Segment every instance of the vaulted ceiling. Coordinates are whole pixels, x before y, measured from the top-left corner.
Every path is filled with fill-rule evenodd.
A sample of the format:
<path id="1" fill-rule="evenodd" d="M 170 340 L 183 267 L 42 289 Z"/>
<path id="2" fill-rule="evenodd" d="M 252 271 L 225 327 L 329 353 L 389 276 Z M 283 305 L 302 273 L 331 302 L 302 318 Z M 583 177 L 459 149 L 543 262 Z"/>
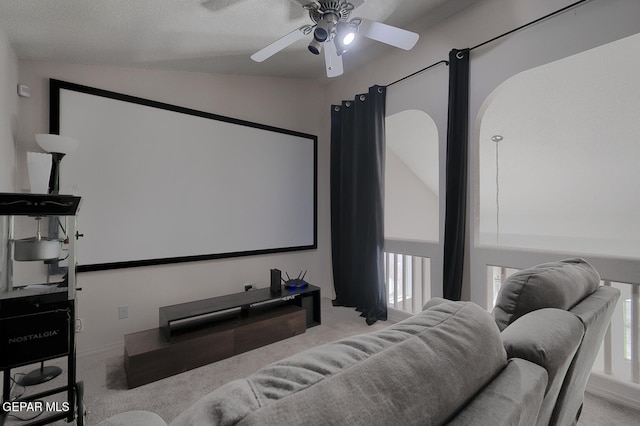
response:
<path id="1" fill-rule="evenodd" d="M 19 59 L 152 68 L 218 73 L 249 74 L 293 78 L 312 78 L 328 81 L 325 72 L 323 55 L 316 56 L 307 51 L 310 35 L 262 63 L 253 62 L 249 56 L 282 36 L 303 25 L 312 23 L 307 12 L 299 4 L 300 0 L 9 0 L 1 0 L 0 5 L 0 29 L 6 33 Z M 476 0 L 368 0 L 352 12 L 351 17 L 359 17 L 419 32 L 424 26 L 438 22 Z M 358 41 L 358 46 L 344 56 L 345 73 L 392 48 L 380 43 L 364 39 Z M 411 24 L 420 19 L 421 28 L 412 28 Z M 427 39 L 418 43 L 428 43 Z"/>

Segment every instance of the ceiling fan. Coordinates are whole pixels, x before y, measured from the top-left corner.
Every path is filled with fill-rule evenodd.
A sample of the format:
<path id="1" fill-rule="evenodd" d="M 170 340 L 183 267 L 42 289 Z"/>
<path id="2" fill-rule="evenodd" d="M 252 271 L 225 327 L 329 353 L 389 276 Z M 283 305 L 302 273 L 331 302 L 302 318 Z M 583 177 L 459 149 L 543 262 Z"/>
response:
<path id="1" fill-rule="evenodd" d="M 324 47 L 325 64 L 328 77 L 336 77 L 343 73 L 342 55 L 351 47 L 357 37 L 365 37 L 406 50 L 412 49 L 418 41 L 419 35 L 409 31 L 381 23 L 360 18 L 350 18 L 352 11 L 366 0 L 340 0 L 336 1 L 318 0 L 290 0 L 307 10 L 313 23 L 302 26 L 285 35 L 252 55 L 251 59 L 257 62 L 262 62 L 277 53 L 306 36 L 312 34 L 312 38 L 307 50 L 318 56 Z"/>

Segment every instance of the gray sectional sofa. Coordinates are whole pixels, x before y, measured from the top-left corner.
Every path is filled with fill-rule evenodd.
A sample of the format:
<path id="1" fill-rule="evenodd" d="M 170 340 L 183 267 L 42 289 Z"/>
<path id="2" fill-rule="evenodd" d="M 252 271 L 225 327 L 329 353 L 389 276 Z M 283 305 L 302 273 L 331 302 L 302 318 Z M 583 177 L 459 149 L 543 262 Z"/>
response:
<path id="1" fill-rule="evenodd" d="M 453 302 L 442 299 L 432 299 L 422 312 L 383 330 L 356 336 L 313 348 L 268 366 L 244 379 L 233 381 L 206 395 L 172 421 L 170 425 L 413 425 L 571 425 L 577 422 L 588 376 L 619 296 L 617 289 L 600 286 L 599 274 L 583 259 L 569 259 L 534 267 L 514 274 L 503 285 L 493 312 L 489 313 L 471 302 Z M 105 420 L 100 426 L 166 424 L 158 416 L 147 412 L 126 412 Z"/>

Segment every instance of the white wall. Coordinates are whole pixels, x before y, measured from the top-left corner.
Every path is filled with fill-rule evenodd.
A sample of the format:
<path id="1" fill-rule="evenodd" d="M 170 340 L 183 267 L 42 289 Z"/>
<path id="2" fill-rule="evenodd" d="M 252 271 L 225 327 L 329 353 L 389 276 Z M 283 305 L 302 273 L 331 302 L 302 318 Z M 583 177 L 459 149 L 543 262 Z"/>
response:
<path id="1" fill-rule="evenodd" d="M 349 99 L 374 84 L 387 84 L 443 59 L 447 59 L 450 49 L 472 47 L 571 4 L 574 0 L 484 0 L 473 4 L 437 25 L 423 28 L 423 22 L 418 21 L 406 28 L 419 32 L 421 37 L 414 49 L 409 52 L 391 48 L 375 65 L 348 73 L 331 83 L 327 92 L 328 99 L 335 104 L 341 99 Z M 597 28 L 590 37 L 601 39 L 603 43 L 638 31 L 638 4 L 636 0 L 599 0 L 585 3 L 582 8 L 589 8 L 588 17 L 603 18 L 590 25 L 589 29 Z M 532 58 L 549 51 L 560 58 L 567 54 L 560 46 L 576 39 L 578 44 L 588 48 L 593 41 L 586 37 L 582 43 L 580 32 L 572 30 L 572 24 L 580 27 L 581 23 L 575 16 L 582 18 L 583 9 L 579 8 L 575 11 L 567 12 L 565 17 L 566 21 L 561 31 L 540 34 L 548 41 L 542 45 L 527 46 L 529 50 L 524 50 L 520 44 L 499 57 L 500 62 L 512 67 L 526 69 Z M 508 45 L 508 38 L 473 52 L 471 63 L 471 76 L 476 85 L 471 88 L 470 130 L 473 134 L 478 107 L 489 92 L 505 79 L 503 68 L 496 65 L 495 55 L 490 61 L 484 53 L 492 47 Z M 486 305 L 485 273 L 477 273 L 473 276 L 469 276 L 473 234 L 473 229 L 468 229 L 468 251 L 465 255 L 465 280 L 462 298 L 472 300 L 482 305 Z M 473 220 L 475 176 L 475 153 L 472 145 L 470 156 L 470 196 L 469 200 L 470 220 Z M 529 260 L 524 267 L 540 263 L 541 257 L 523 256 Z M 445 163 L 440 155 L 440 180 L 444 181 Z M 535 26 L 515 34 L 541 33 Z M 401 84 L 409 87 L 420 79 L 409 79 Z M 624 281 L 629 273 L 624 271 L 617 279 Z M 444 204 L 440 204 L 440 216 L 444 218 Z M 523 260 L 522 256 L 514 260 L 514 267 Z M 434 290 L 441 283 L 435 283 L 431 295 L 439 295 Z M 600 268 L 608 270 L 608 265 L 599 263 Z M 436 270 L 438 259 L 432 264 L 432 269 Z M 477 258 L 477 263 L 483 263 L 486 258 Z M 444 152 L 446 146 L 441 144 L 440 151 Z M 431 71 L 421 74 L 426 78 Z M 349 62 L 348 54 L 344 59 L 345 63 Z M 536 66 L 535 62 L 528 66 Z"/>
<path id="2" fill-rule="evenodd" d="M 436 25 L 429 25 L 430 16 L 405 27 L 420 34 L 420 39 L 415 47 L 409 52 L 393 48 L 387 48 L 384 55 L 375 64 L 347 73 L 328 85 L 327 97 L 330 102 L 337 103 L 342 99 L 352 98 L 356 93 L 362 93 L 373 84 L 388 84 L 442 60 L 448 60 L 450 49 L 471 47 L 543 16 L 573 2 L 569 0 L 483 0 L 474 3 Z M 431 258 L 431 296 L 442 296 L 442 242 L 438 244 L 413 246 L 412 254 Z M 426 80 L 431 78 L 446 88 L 449 80 L 441 76 L 448 71 L 448 67 L 438 66 L 414 78 L 403 81 L 400 85 L 405 92 L 420 91 Z M 440 213 L 440 237 L 444 236 L 444 210 L 446 147 L 446 129 L 438 129 L 441 136 L 439 149 Z M 471 299 L 470 279 L 466 274 L 462 294 L 463 299 Z M 348 70 L 349 56 L 345 55 L 345 66 Z M 388 96 L 392 96 L 391 92 L 397 88 L 392 86 L 388 91 Z M 395 249 L 398 244 L 395 242 L 389 249 Z M 467 252 L 465 263 L 469 263 L 469 256 Z"/>
<path id="3" fill-rule="evenodd" d="M 401 159 L 387 146 L 385 166 L 385 239 L 399 239 L 425 241 L 438 241 L 438 197 L 423 181 L 419 179 Z"/>
<path id="4" fill-rule="evenodd" d="M 556 10 L 575 1 L 567 0 L 480 0 L 440 23 L 436 25 L 428 26 L 429 16 L 404 28 L 420 33 L 420 39 L 414 48 L 409 52 L 389 47 L 375 65 L 349 72 L 333 81 L 328 88 L 328 99 L 335 104 L 342 99 L 347 99 L 357 93 L 365 92 L 368 87 L 374 84 L 388 84 L 443 59 L 448 59 L 449 51 L 454 48 L 471 47 Z M 344 58 L 345 66 L 348 70 L 349 57 L 347 53 Z M 404 84 L 410 84 L 411 80 L 407 80 Z"/>
<path id="5" fill-rule="evenodd" d="M 158 326 L 158 307 L 166 305 L 242 291 L 244 283 L 257 283 L 260 288 L 268 286 L 270 268 L 296 273 L 308 269 L 307 280 L 321 287 L 323 296 L 332 296 L 329 247 L 328 166 L 329 148 L 323 125 L 330 117 L 323 107 L 323 94 L 320 86 L 311 81 L 162 71 L 154 70 L 22 61 L 20 65 L 20 82 L 31 86 L 33 97 L 20 103 L 19 152 L 19 190 L 26 189 L 24 155 L 26 150 L 37 150 L 34 134 L 48 131 L 48 79 L 53 78 L 264 124 L 319 135 L 318 218 L 318 249 L 304 252 L 209 261 L 84 273 L 79 274 L 78 282 L 82 289 L 78 294 L 78 317 L 84 318 L 85 332 L 78 335 L 78 349 L 81 353 L 121 344 L 124 334 Z M 119 306 L 128 306 L 129 319 L 118 320 Z M 79 228 L 82 233 L 82 211 L 80 211 Z"/>
<path id="6" fill-rule="evenodd" d="M 429 114 L 420 109 L 407 109 L 387 116 L 385 121 L 386 145 L 384 206 L 385 240 L 406 240 L 422 242 L 437 242 L 439 238 L 439 141 L 438 126 Z M 418 97 L 423 101 L 431 98 L 430 93 L 413 93 L 405 98 Z M 387 98 L 387 112 L 394 103 L 392 98 Z M 399 95 L 394 86 L 392 94 Z M 446 100 L 446 95 L 442 98 Z"/>
<path id="7" fill-rule="evenodd" d="M 14 192 L 15 188 L 15 152 L 14 143 L 17 130 L 18 104 L 17 88 L 18 80 L 18 61 L 14 52 L 9 43 L 8 39 L 0 27 L 0 192 Z"/>
<path id="8" fill-rule="evenodd" d="M 470 93 L 470 157 L 474 159 L 470 164 L 470 199 L 478 203 L 478 143 L 480 120 L 487 99 L 500 84 L 520 72 L 544 65 L 640 32 L 640 3 L 636 0 L 595 0 L 586 3 L 575 9 L 504 38 L 498 42 L 489 44 L 473 51 L 471 56 Z M 481 277 L 486 274 L 486 265 L 496 265 L 521 268 L 541 263 L 541 259 L 556 260 L 561 257 L 584 255 L 574 252 L 575 248 L 569 249 L 549 244 L 546 250 L 517 252 L 509 249 L 496 252 L 495 248 L 471 246 L 470 269 L 471 279 L 479 284 L 471 286 L 471 300 L 486 306 L 488 299 Z M 637 282 L 638 260 L 633 258 L 624 268 L 618 262 L 612 249 L 599 259 L 595 256 L 583 256 L 593 263 L 603 277 L 620 282 Z M 471 236 L 476 237 L 478 221 L 476 215 L 471 225 Z M 595 152 L 588 156 L 588 160 L 597 164 L 600 160 Z M 613 150 L 613 144 L 602 145 Z M 538 257 L 537 253 L 544 253 L 545 257 Z M 585 94 L 595 93 L 591 88 Z M 613 68 L 619 63 L 611 63 Z"/>
<path id="9" fill-rule="evenodd" d="M 640 122 L 636 119 L 640 106 L 640 83 L 637 78 L 640 73 L 640 59 L 626 52 L 639 50 L 640 33 L 517 74 L 500 85 L 486 100 L 480 117 L 477 143 L 479 164 L 478 212 L 479 218 L 478 229 L 481 244 L 496 245 L 497 226 L 499 222 L 499 245 L 506 247 L 538 248 L 553 247 L 567 251 L 640 258 L 640 194 L 637 190 L 640 173 L 635 159 L 640 158 Z M 497 134 L 504 137 L 498 144 L 490 139 Z"/>

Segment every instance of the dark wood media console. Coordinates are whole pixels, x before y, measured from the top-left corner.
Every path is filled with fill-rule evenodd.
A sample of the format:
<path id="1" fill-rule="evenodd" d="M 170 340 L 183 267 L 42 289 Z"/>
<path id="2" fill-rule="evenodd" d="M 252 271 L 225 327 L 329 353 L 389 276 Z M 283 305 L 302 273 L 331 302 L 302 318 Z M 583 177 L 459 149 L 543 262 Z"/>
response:
<path id="1" fill-rule="evenodd" d="M 266 288 L 159 308 L 159 328 L 125 335 L 125 366 L 129 389 L 195 368 L 305 332 L 307 328 L 320 324 L 320 288 L 310 285 L 303 288 L 289 290 L 283 287 L 281 294 L 272 294 L 270 288 Z"/>

